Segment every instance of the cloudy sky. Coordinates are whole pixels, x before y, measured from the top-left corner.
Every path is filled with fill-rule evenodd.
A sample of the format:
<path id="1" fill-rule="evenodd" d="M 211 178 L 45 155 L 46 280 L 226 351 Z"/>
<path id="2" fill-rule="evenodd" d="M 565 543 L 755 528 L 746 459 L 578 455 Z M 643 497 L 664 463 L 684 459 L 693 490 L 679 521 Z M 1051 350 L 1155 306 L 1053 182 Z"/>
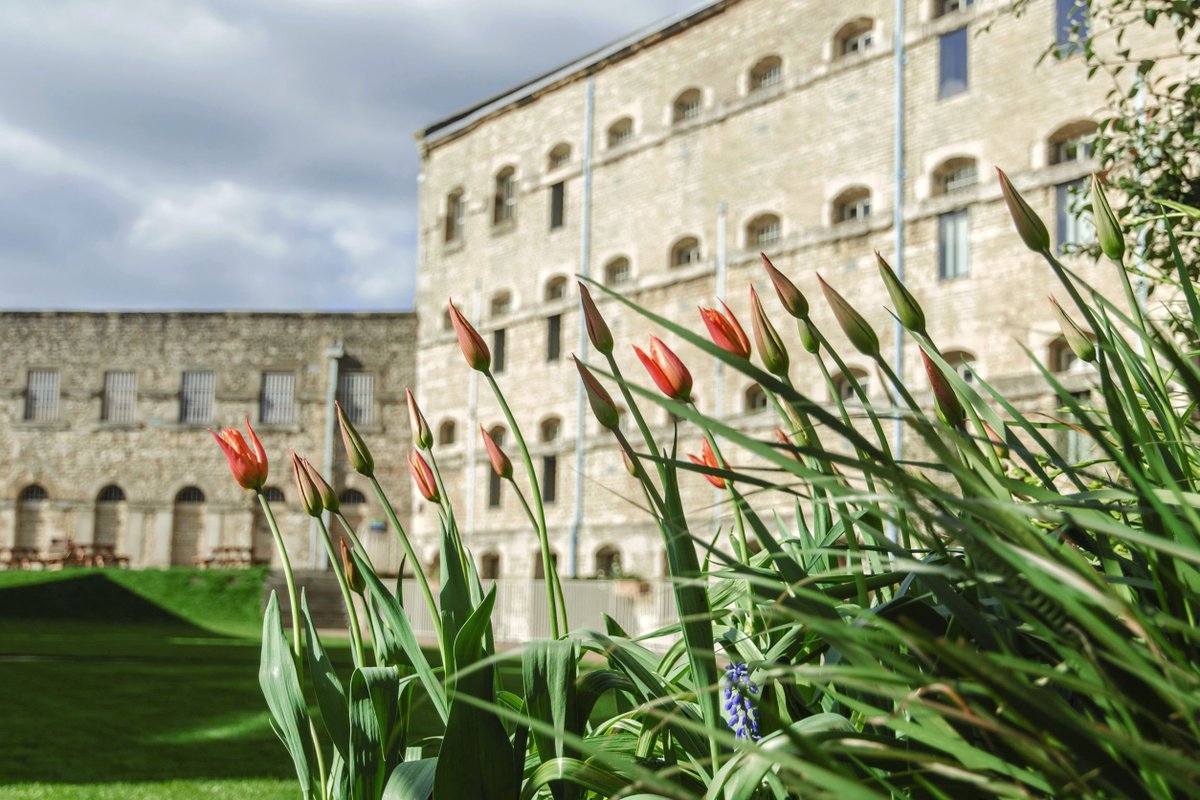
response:
<path id="1" fill-rule="evenodd" d="M 0 9 L 0 177 L 0 307 L 11 309 L 394 309 L 412 306 L 417 163 L 411 134 L 426 123 L 561 64 L 666 15 L 693 7 L 694 0 L 204 0 L 2 0 Z"/>

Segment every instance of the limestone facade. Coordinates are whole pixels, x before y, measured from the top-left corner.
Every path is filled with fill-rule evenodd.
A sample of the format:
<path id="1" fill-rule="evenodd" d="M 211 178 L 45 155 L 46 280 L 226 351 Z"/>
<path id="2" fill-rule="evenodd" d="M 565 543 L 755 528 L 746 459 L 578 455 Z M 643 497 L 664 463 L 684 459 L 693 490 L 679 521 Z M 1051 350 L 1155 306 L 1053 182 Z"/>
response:
<path id="1" fill-rule="evenodd" d="M 330 385 L 358 418 L 360 431 L 380 454 L 379 478 L 403 519 L 409 518 L 409 482 L 402 455 L 410 443 L 403 391 L 415 381 L 415 315 L 408 313 L 152 313 L 0 312 L 0 338 L 9 344 L 0 383 L 0 549 L 18 547 L 51 552 L 69 537 L 78 544 L 109 544 L 133 566 L 191 566 L 220 547 L 250 547 L 256 560 L 280 563 L 272 536 L 254 495 L 237 486 L 207 428 L 243 427 L 248 416 L 269 452 L 270 476 L 267 488 L 293 563 L 300 569 L 320 563 L 310 522 L 298 504 L 288 456 L 289 447 L 310 458 L 348 502 L 344 508 L 380 567 L 395 572 L 400 566 L 398 539 L 386 528 L 369 484 L 347 466 L 339 436 L 333 440 L 332 465 L 326 458 Z"/>
<path id="2" fill-rule="evenodd" d="M 537 546 L 511 493 L 494 493 L 478 430 L 507 427 L 486 385 L 467 369 L 443 312 L 451 296 L 494 346 L 503 338 L 504 365 L 496 375 L 532 448 L 539 473 L 555 472 L 555 499 L 545 507 L 560 568 L 583 577 L 614 569 L 648 578 L 663 574 L 662 547 L 610 437 L 581 408 L 571 352 L 586 358 L 573 275 L 587 273 L 660 315 L 702 331 L 696 308 L 722 296 L 749 329 L 748 284 L 754 283 L 777 320 L 785 320 L 758 261 L 762 249 L 809 296 L 817 324 L 871 383 L 877 403 L 886 401 L 873 367 L 845 343 L 817 287 L 818 272 L 874 323 L 887 353 L 893 349 L 893 326 L 871 251 L 904 265 L 908 287 L 924 305 L 932 336 L 945 352 L 957 351 L 975 374 L 1031 397 L 1041 390 L 1025 350 L 1066 369 L 1046 294 L 1058 289 L 1048 268 L 1014 233 L 993 166 L 1002 166 L 1047 224 L 1056 244 L 1089 236 L 1068 188 L 1094 168 L 1085 141 L 1105 100 L 1103 83 L 1087 81 L 1080 59 L 1037 61 L 1057 29 L 1062 2 L 1035 0 L 1020 18 L 1005 13 L 1002 0 L 919 0 L 907 4 L 902 197 L 903 259 L 897 253 L 894 148 L 897 127 L 894 4 L 888 0 L 720 0 L 645 31 L 417 132 L 421 158 L 417 369 L 421 403 L 440 441 L 435 450 L 483 573 L 526 579 L 537 574 Z M 747 382 L 686 345 L 677 351 L 692 366 L 701 408 L 768 432 L 774 424 Z M 649 384 L 629 345 L 644 346 L 654 327 L 616 302 L 601 299 L 625 376 Z M 789 325 L 781 323 L 797 387 L 828 402 L 831 391 Z M 698 476 L 685 476 L 683 491 L 701 532 L 720 520 L 719 495 Z M 436 548 L 437 516 L 417 504 L 413 526 L 429 559 Z M 911 387 L 925 386 L 916 346 L 905 345 L 903 375 Z M 1105 286 L 1112 271 L 1083 256 L 1069 260 L 1083 275 Z M 665 437 L 670 432 L 664 411 L 642 404 Z M 699 451 L 694 435 L 683 431 L 680 452 Z M 576 441 L 582 434 L 584 460 L 576 462 Z"/>

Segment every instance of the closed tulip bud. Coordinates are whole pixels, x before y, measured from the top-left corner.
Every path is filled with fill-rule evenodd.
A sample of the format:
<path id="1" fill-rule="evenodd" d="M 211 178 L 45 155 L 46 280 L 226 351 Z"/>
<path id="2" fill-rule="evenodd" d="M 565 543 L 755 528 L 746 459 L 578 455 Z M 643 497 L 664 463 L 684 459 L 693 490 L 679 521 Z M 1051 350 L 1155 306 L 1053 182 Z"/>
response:
<path id="1" fill-rule="evenodd" d="M 905 328 L 914 333 L 924 333 L 926 329 L 926 321 L 922 309 L 914 297 L 903 284 L 890 266 L 877 250 L 875 255 L 880 273 L 896 311 L 897 317 Z"/>
<path id="2" fill-rule="evenodd" d="M 873 358 L 878 357 L 880 352 L 879 341 L 874 331 L 862 316 L 835 290 L 824 281 L 818 273 L 817 278 L 839 324 L 852 345 L 863 354 Z"/>
<path id="3" fill-rule="evenodd" d="M 1044 223 L 1012 185 L 1005 173 L 997 166 L 997 171 L 1003 195 L 1016 229 L 1027 247 L 1037 253 L 1049 252 L 1050 240 L 1048 231 Z"/>
<path id="4" fill-rule="evenodd" d="M 424 498 L 430 502 L 437 503 L 441 500 L 435 478 L 430 467 L 418 451 L 413 450 L 408 453 L 408 461 L 412 475 L 419 491 Z"/>
<path id="5" fill-rule="evenodd" d="M 1097 239 L 1103 252 L 1109 259 L 1118 264 L 1122 262 L 1125 250 L 1123 234 L 1118 221 L 1108 201 L 1099 177 L 1093 172 L 1090 183 L 1092 207 Z"/>
<path id="6" fill-rule="evenodd" d="M 660 390 L 667 396 L 680 401 L 687 402 L 691 400 L 692 376 L 682 361 L 657 337 L 650 336 L 650 355 L 634 345 L 634 351 Z"/>
<path id="7" fill-rule="evenodd" d="M 1009 452 L 1005 439 L 991 426 L 987 423 L 983 421 L 983 427 L 988 438 L 997 457 L 1002 459 L 1007 457 Z"/>
<path id="8" fill-rule="evenodd" d="M 573 356 L 578 371 L 585 388 L 588 399 L 594 414 L 599 423 L 605 428 L 611 430 L 618 429 L 620 420 L 617 409 L 610 395 L 578 358 Z"/>
<path id="9" fill-rule="evenodd" d="M 247 416 L 246 424 L 253 450 L 238 429 L 223 429 L 219 432 L 209 429 L 226 457 L 229 468 L 236 482 L 245 489 L 257 491 L 265 484 L 268 476 L 268 460 L 264 449 L 253 429 Z"/>
<path id="10" fill-rule="evenodd" d="M 481 431 L 492 468 L 495 474 L 503 479 L 511 479 L 513 472 L 512 463 L 490 434 L 481 426 Z"/>
<path id="11" fill-rule="evenodd" d="M 489 348 L 475 328 L 466 320 L 453 303 L 449 302 L 449 314 L 462 352 L 469 366 L 478 371 L 485 372 L 489 369 L 491 360 Z"/>
<path id="12" fill-rule="evenodd" d="M 921 349 L 921 357 L 934 394 L 939 417 L 947 424 L 956 427 L 962 423 L 965 417 L 965 411 L 952 387 L 939 367 L 928 356 L 925 351 Z"/>
<path id="13" fill-rule="evenodd" d="M 806 298 L 797 288 L 792 281 L 776 268 L 765 254 L 759 253 L 769 277 L 785 310 L 789 314 L 799 320 L 808 319 L 809 307 Z"/>
<path id="14" fill-rule="evenodd" d="M 320 516 L 323 510 L 323 505 L 321 497 L 317 488 L 303 466 L 302 459 L 292 450 L 291 455 L 294 477 L 297 488 L 297 493 L 303 509 L 309 516 L 316 517 Z"/>
<path id="15" fill-rule="evenodd" d="M 792 440 L 783 429 L 776 427 L 774 431 L 775 440 L 785 447 L 788 453 L 797 461 L 801 461 L 801 454 L 796 450 L 797 445 Z M 798 432 L 798 435 L 802 436 L 802 434 Z"/>
<path id="16" fill-rule="evenodd" d="M 1049 297 L 1050 302 L 1063 335 L 1068 345 L 1077 358 L 1090 364 L 1096 360 L 1095 346 L 1091 339 L 1061 308 L 1053 296 Z"/>
<path id="17" fill-rule="evenodd" d="M 588 289 L 583 283 L 579 281 L 580 298 L 585 322 L 590 341 L 597 351 L 605 355 L 612 354 L 614 342 L 610 329 L 595 304 Z"/>
<path id="18" fill-rule="evenodd" d="M 702 445 L 702 456 L 698 456 L 689 453 L 689 459 L 695 464 L 713 469 L 719 469 L 721 468 L 706 438 Z M 725 480 L 719 476 L 708 474 L 704 474 L 705 479 L 709 481 L 715 487 L 721 489 L 725 488 Z"/>
<path id="19" fill-rule="evenodd" d="M 339 538 L 340 553 L 345 576 L 350 589 L 356 593 L 361 595 L 365 589 L 365 581 L 359 570 L 357 565 L 351 555 L 349 548 L 346 543 L 345 539 Z"/>
<path id="20" fill-rule="evenodd" d="M 702 319 L 708 330 L 713 343 L 732 354 L 744 358 L 750 358 L 750 345 L 748 337 L 734 315 L 723 301 L 719 301 L 722 307 L 723 312 L 710 308 L 699 307 Z"/>
<path id="21" fill-rule="evenodd" d="M 621 452 L 624 464 L 627 471 L 630 475 L 636 477 L 637 475 L 637 467 L 630 455 L 623 448 Z"/>
<path id="22" fill-rule="evenodd" d="M 373 475 L 374 463 L 370 452 L 365 442 L 348 419 L 340 403 L 335 401 L 339 424 L 346 453 L 352 467 L 356 472 L 369 477 Z"/>
<path id="23" fill-rule="evenodd" d="M 301 458 L 301 464 L 307 475 L 315 487 L 321 500 L 323 507 L 330 512 L 339 511 L 340 501 L 333 489 L 310 463 L 307 458 Z"/>
<path id="24" fill-rule="evenodd" d="M 759 354 L 766 369 L 773 374 L 783 377 L 788 373 L 789 357 L 781 338 L 766 314 L 756 291 L 752 284 L 750 288 L 752 312 L 752 325 Z"/>
<path id="25" fill-rule="evenodd" d="M 813 354 L 817 353 L 820 347 L 820 343 L 816 335 L 815 330 L 807 320 L 798 319 L 796 322 L 797 329 L 802 346 L 808 353 Z"/>
<path id="26" fill-rule="evenodd" d="M 433 443 L 432 433 L 410 390 L 406 388 L 407 405 L 411 431 L 414 443 L 419 449 L 428 449 Z"/>

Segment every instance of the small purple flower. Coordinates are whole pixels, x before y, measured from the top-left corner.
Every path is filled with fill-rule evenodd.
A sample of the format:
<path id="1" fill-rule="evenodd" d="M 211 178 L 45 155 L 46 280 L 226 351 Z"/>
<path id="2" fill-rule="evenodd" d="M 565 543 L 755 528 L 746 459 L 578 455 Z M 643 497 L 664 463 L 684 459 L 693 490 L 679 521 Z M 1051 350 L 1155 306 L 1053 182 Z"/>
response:
<path id="1" fill-rule="evenodd" d="M 725 669 L 723 695 L 725 709 L 729 718 L 727 725 L 734 731 L 736 738 L 756 741 L 760 738 L 758 731 L 758 713 L 755 706 L 759 689 L 750 679 L 748 666 L 744 664 L 731 664 Z"/>

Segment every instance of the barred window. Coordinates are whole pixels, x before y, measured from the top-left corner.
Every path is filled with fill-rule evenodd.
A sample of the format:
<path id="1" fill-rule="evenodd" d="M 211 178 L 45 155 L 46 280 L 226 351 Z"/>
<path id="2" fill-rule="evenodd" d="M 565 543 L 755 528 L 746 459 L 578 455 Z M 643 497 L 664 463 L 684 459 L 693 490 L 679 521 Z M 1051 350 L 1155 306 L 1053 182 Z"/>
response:
<path id="1" fill-rule="evenodd" d="M 97 497 L 97 502 L 104 503 L 111 503 L 124 502 L 126 499 L 126 495 L 119 485 L 111 484 L 101 489 Z"/>
<path id="2" fill-rule="evenodd" d="M 373 399 L 374 377 L 371 373 L 352 371 L 347 371 L 339 374 L 338 387 L 338 400 L 350 422 L 357 425 L 369 424 L 373 423 Z"/>
<path id="3" fill-rule="evenodd" d="M 136 384 L 136 373 L 132 371 L 107 371 L 105 375 L 101 414 L 102 421 L 118 423 L 135 422 L 137 393 Z"/>
<path id="4" fill-rule="evenodd" d="M 294 374 L 290 372 L 263 372 L 262 379 L 259 420 L 263 424 L 287 424 L 293 422 L 294 392 Z"/>
<path id="5" fill-rule="evenodd" d="M 180 422 L 186 424 L 199 424 L 211 422 L 213 414 L 215 380 L 213 371 L 185 371 L 182 378 L 180 406 Z"/>
<path id="6" fill-rule="evenodd" d="M 25 419 L 32 421 L 52 421 L 57 419 L 59 391 L 59 376 L 57 370 L 28 370 L 27 381 Z"/>
<path id="7" fill-rule="evenodd" d="M 751 69 L 749 83 L 751 92 L 765 89 L 780 84 L 783 78 L 782 61 L 778 56 L 769 56 L 759 60 Z"/>

